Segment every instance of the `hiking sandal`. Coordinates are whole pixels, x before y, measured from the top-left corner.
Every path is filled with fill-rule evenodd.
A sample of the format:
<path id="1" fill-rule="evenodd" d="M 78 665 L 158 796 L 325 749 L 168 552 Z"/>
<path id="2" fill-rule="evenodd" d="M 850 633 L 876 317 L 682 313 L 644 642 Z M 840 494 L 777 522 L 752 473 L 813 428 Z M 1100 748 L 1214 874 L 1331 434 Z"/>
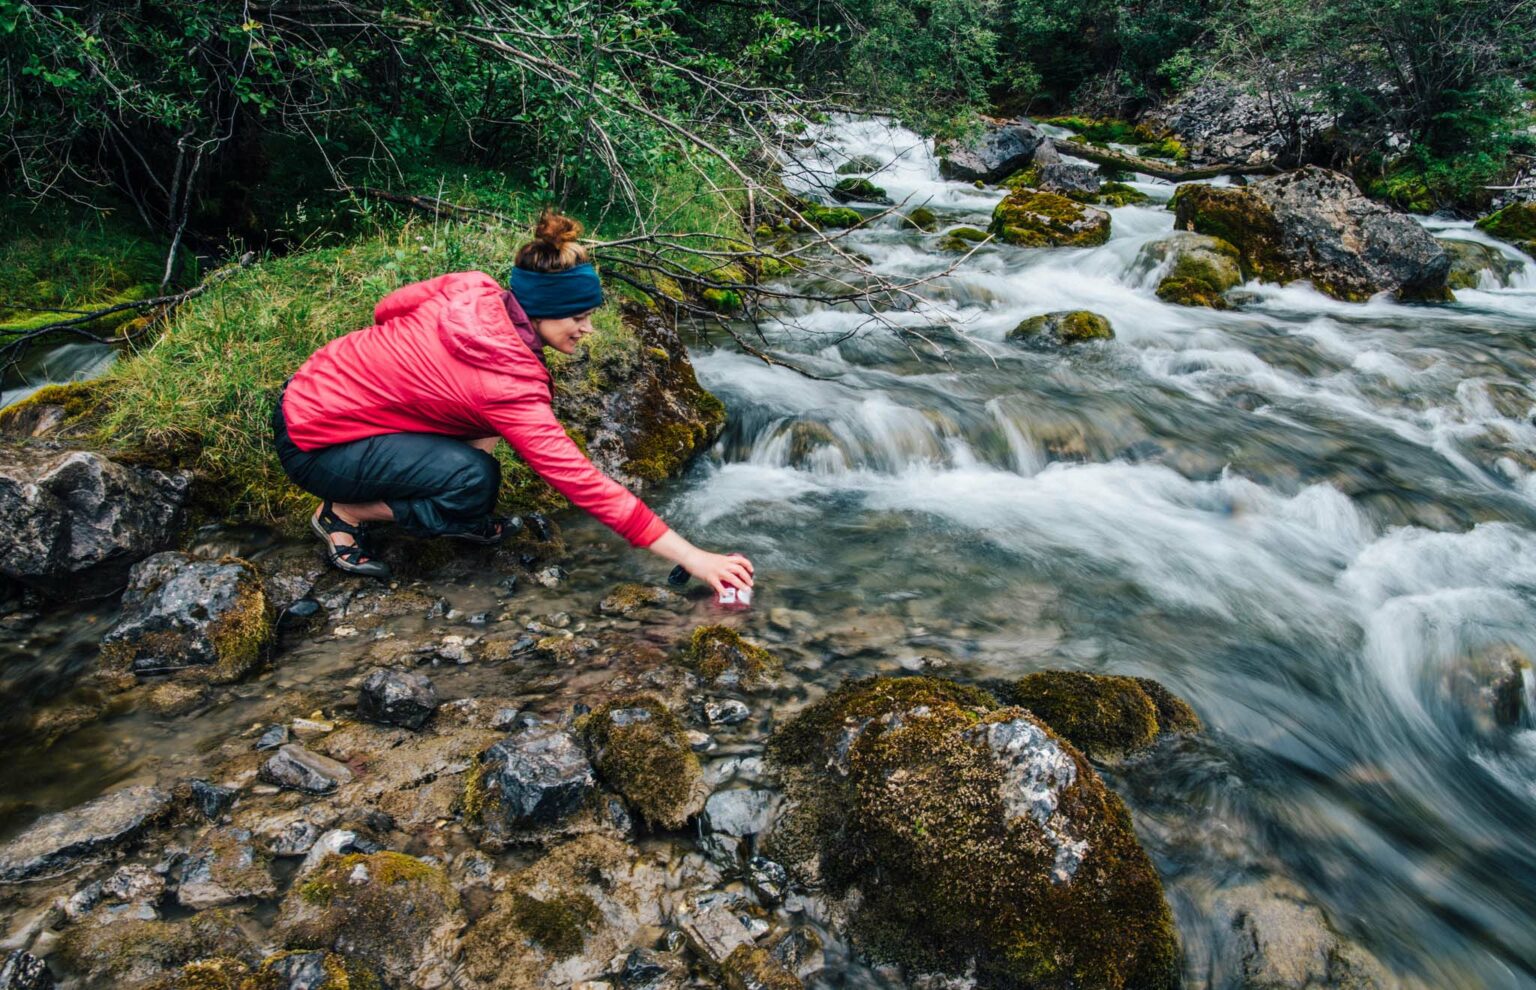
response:
<path id="1" fill-rule="evenodd" d="M 319 510 L 312 518 L 312 529 L 326 545 L 329 564 L 343 571 L 369 577 L 387 579 L 392 575 L 389 566 L 381 560 L 376 559 L 363 543 L 364 531 L 362 527 L 349 524 L 335 515 L 330 501 L 324 501 Z M 332 535 L 338 533 L 351 536 L 354 542 L 349 545 L 337 545 L 331 540 Z"/>
<path id="2" fill-rule="evenodd" d="M 523 527 L 522 519 L 517 516 L 504 517 L 491 516 L 471 530 L 447 534 L 451 538 L 481 545 L 493 545 L 501 543 L 506 537 L 520 531 Z"/>

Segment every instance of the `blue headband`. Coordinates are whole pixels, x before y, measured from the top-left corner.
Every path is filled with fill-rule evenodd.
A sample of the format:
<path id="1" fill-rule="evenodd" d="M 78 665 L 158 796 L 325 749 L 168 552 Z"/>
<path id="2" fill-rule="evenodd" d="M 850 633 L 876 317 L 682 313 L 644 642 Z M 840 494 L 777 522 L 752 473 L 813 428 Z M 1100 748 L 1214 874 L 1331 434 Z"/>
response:
<path id="1" fill-rule="evenodd" d="M 557 319 L 572 316 L 599 308 L 603 302 L 601 283 L 593 265 L 589 261 L 563 271 L 548 273 L 534 271 L 519 267 L 512 267 L 509 277 L 509 288 L 528 317 L 539 319 Z"/>

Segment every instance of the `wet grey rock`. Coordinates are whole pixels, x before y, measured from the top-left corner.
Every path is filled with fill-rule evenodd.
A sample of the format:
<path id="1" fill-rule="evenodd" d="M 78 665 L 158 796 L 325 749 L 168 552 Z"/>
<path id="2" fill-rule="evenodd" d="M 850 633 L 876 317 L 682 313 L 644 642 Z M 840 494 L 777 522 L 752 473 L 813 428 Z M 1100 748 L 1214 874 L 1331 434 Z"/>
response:
<path id="1" fill-rule="evenodd" d="M 1095 166 L 1071 162 L 1059 161 L 1036 166 L 1035 188 L 1072 197 L 1098 194 L 1101 183 L 1101 175 Z"/>
<path id="2" fill-rule="evenodd" d="M 309 621 L 321 613 L 323 607 L 315 599 L 306 597 L 297 600 L 285 607 L 282 607 L 278 618 L 278 627 L 284 631 L 289 631 L 301 628 Z"/>
<path id="3" fill-rule="evenodd" d="M 500 708 L 492 715 L 489 725 L 491 729 L 498 731 L 508 731 L 515 727 L 519 714 L 519 709 L 509 707 Z"/>
<path id="4" fill-rule="evenodd" d="M 132 864 L 121 868 L 100 884 L 99 890 L 102 897 L 126 903 L 158 901 L 166 889 L 166 880 L 162 875 L 149 867 L 141 864 Z"/>
<path id="5" fill-rule="evenodd" d="M 824 952 L 821 940 L 812 930 L 805 928 L 795 928 L 787 932 L 770 946 L 769 952 L 783 967 L 803 980 L 820 971 L 824 966 Z"/>
<path id="6" fill-rule="evenodd" d="M 319 603 L 309 597 L 319 579 L 326 573 L 327 565 L 321 552 L 311 544 L 285 547 L 262 557 L 259 562 L 264 578 L 265 593 L 275 609 L 288 611 L 296 618 L 309 618 L 319 611 Z"/>
<path id="7" fill-rule="evenodd" d="M 55 982 L 45 963 L 41 960 L 24 951 L 18 950 L 9 953 L 0 965 L 0 990 L 53 990 Z"/>
<path id="8" fill-rule="evenodd" d="M 1486 281 L 1493 287 L 1508 288 L 1511 284 L 1511 280 L 1523 267 L 1519 261 L 1486 244 L 1457 238 L 1436 238 L 1452 260 L 1448 283 L 1452 289 L 1481 289 Z"/>
<path id="9" fill-rule="evenodd" d="M 333 974 L 328 971 L 327 963 L 328 953 L 324 951 L 301 951 L 287 954 L 273 960 L 263 967 L 264 972 L 274 975 L 279 981 L 277 985 L 281 990 L 318 990 L 331 984 Z"/>
<path id="10" fill-rule="evenodd" d="M 260 779 L 280 787 L 318 794 L 330 793 L 353 779 L 353 774 L 345 765 L 295 744 L 281 746 L 259 769 Z"/>
<path id="11" fill-rule="evenodd" d="M 340 855 L 350 852 L 368 852 L 373 850 L 365 848 L 356 832 L 344 829 L 333 829 L 319 836 L 307 853 L 296 874 L 301 877 L 309 873 L 327 858 L 334 855 Z"/>
<path id="12" fill-rule="evenodd" d="M 729 866 L 735 866 L 746 850 L 751 839 L 767 831 L 778 803 L 778 798 L 774 791 L 738 788 L 713 792 L 706 801 L 701 821 L 704 832 L 703 847 L 711 857 Z"/>
<path id="13" fill-rule="evenodd" d="M 191 796 L 194 803 L 203 816 L 211 821 L 218 821 L 233 805 L 238 792 L 234 788 L 219 786 L 203 780 L 193 780 L 190 785 Z"/>
<path id="14" fill-rule="evenodd" d="M 594 770 L 574 735 L 555 726 L 536 726 L 519 731 L 486 750 L 479 758 L 480 785 L 483 792 L 481 822 L 489 838 L 508 840 L 520 831 L 532 827 L 555 825 L 576 811 L 595 789 Z"/>
<path id="15" fill-rule="evenodd" d="M 370 673 L 362 684 L 357 711 L 364 719 L 383 724 L 400 726 L 414 730 L 422 728 L 439 704 L 437 692 L 430 679 L 423 674 L 380 669 Z"/>
<path id="16" fill-rule="evenodd" d="M 1244 273 L 1268 282 L 1310 281 L 1318 290 L 1340 299 L 1360 301 L 1384 291 L 1409 300 L 1448 300 L 1449 256 L 1430 234 L 1412 218 L 1366 198 L 1348 175 L 1312 166 L 1240 187 L 1180 186 L 1173 200 L 1177 228 L 1228 238 L 1241 253 Z"/>
<path id="17" fill-rule="evenodd" d="M 272 631 L 272 617 L 258 572 L 247 562 L 233 558 L 211 561 L 196 560 L 185 553 L 170 551 L 152 555 L 133 567 L 117 624 L 103 638 L 103 656 L 110 665 L 128 669 L 137 674 L 155 674 L 190 668 L 207 668 L 214 681 L 233 681 L 245 676 L 262 662 Z"/>
<path id="18" fill-rule="evenodd" d="M 991 127 L 976 139 L 948 150 L 940 160 L 940 171 L 944 177 L 960 181 L 977 181 L 995 183 L 1029 164 L 1035 151 L 1045 140 L 1045 135 L 1033 122 L 1021 119 L 1004 125 Z"/>
<path id="19" fill-rule="evenodd" d="M 272 725 L 259 736 L 254 746 L 256 750 L 261 751 L 275 749 L 287 743 L 290 737 L 290 733 L 286 724 Z"/>
<path id="20" fill-rule="evenodd" d="M 787 872 L 783 866 L 769 859 L 759 856 L 753 856 L 748 863 L 746 875 L 747 882 L 765 906 L 772 906 L 782 901 L 789 886 L 789 880 Z"/>
<path id="21" fill-rule="evenodd" d="M 735 950 L 754 941 L 750 933 L 733 912 L 717 904 L 682 915 L 678 921 L 678 926 L 686 938 L 689 946 L 702 960 L 715 967 L 720 967 Z"/>
<path id="22" fill-rule="evenodd" d="M 687 977 L 686 968 L 675 955 L 642 948 L 636 949 L 627 956 L 618 975 L 619 985 L 627 990 L 676 990 L 684 985 Z"/>
<path id="23" fill-rule="evenodd" d="M 314 823 L 306 820 L 299 819 L 290 822 L 280 828 L 269 840 L 268 849 L 274 856 L 287 857 L 304 855 L 310 851 L 322 834 L 320 827 Z"/>
<path id="24" fill-rule="evenodd" d="M 172 474 L 120 464 L 94 452 L 8 446 L 0 457 L 0 576 L 56 597 L 65 596 L 76 600 L 109 594 L 122 586 L 131 565 L 172 542 L 179 528 L 190 477 L 185 473 Z"/>
<path id="25" fill-rule="evenodd" d="M 276 893 L 276 885 L 270 872 L 267 856 L 255 847 L 250 831 L 242 829 L 216 829 L 203 837 L 176 869 L 176 899 L 181 906 L 194 911 L 231 904 L 244 899 L 270 897 Z"/>
<path id="26" fill-rule="evenodd" d="M 137 785 L 115 791 L 69 810 L 46 815 L 16 837 L 0 846 L 0 882 L 12 882 L 49 876 L 62 872 L 99 853 L 129 845 L 171 808 L 172 795 L 151 786 Z"/>
<path id="27" fill-rule="evenodd" d="M 716 700 L 712 699 L 704 702 L 700 709 L 704 721 L 710 725 L 734 725 L 746 721 L 750 716 L 750 710 L 744 703 L 734 699 Z"/>
<path id="28" fill-rule="evenodd" d="M 551 566 L 543 569 L 534 574 L 534 580 L 544 587 L 550 589 L 556 588 L 568 578 L 568 574 L 561 568 L 557 566 Z"/>
<path id="29" fill-rule="evenodd" d="M 1452 703 L 1454 714 L 1476 735 L 1492 738 L 1524 724 L 1527 715 L 1525 685 L 1528 671 L 1532 670 L 1532 662 L 1522 651 L 1508 644 L 1496 644 L 1457 658 L 1448 665 L 1441 679 L 1442 694 Z"/>
<path id="30" fill-rule="evenodd" d="M 73 892 L 63 903 L 62 908 L 65 917 L 72 922 L 87 916 L 102 900 L 104 887 L 101 881 L 91 881 Z"/>

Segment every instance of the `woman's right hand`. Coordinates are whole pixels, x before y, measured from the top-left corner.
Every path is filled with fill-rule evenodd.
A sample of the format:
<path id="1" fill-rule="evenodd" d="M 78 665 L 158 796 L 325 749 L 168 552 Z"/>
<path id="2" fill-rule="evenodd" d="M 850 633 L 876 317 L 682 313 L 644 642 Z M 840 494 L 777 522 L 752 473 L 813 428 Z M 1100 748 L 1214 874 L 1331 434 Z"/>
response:
<path id="1" fill-rule="evenodd" d="M 689 559 L 682 562 L 685 569 L 695 578 L 707 584 L 718 593 L 728 586 L 739 588 L 751 588 L 753 584 L 753 565 L 749 559 L 740 555 L 723 555 L 696 549 Z"/>

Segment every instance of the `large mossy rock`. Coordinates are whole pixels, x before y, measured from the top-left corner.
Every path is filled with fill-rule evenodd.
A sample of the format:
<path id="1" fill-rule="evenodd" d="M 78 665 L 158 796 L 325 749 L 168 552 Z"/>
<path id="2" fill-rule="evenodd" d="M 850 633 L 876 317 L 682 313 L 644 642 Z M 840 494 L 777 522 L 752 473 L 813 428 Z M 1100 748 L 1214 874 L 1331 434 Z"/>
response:
<path id="1" fill-rule="evenodd" d="M 1019 188 L 1012 191 L 995 209 L 989 231 L 1005 242 L 1024 247 L 1090 247 L 1104 244 L 1110 237 L 1111 219 L 1107 212 L 1092 208 L 1058 194 L 1027 188 Z"/>
<path id="2" fill-rule="evenodd" d="M 1526 254 L 1536 256 L 1536 202 L 1525 201 L 1513 203 L 1479 220 L 1475 226 L 1495 237 L 1513 244 Z"/>
<path id="3" fill-rule="evenodd" d="M 61 939 L 55 958 L 70 972 L 80 977 L 82 986 L 136 989 L 168 976 L 168 971 L 199 959 L 218 958 L 255 962 L 257 949 L 235 916 L 221 910 L 203 911 L 183 920 L 169 921 L 145 919 L 109 920 L 88 916 L 68 928 Z"/>
<path id="4" fill-rule="evenodd" d="M 577 363 L 565 362 L 556 370 L 555 411 L 564 425 L 582 439 L 586 453 L 600 469 L 635 492 L 676 474 L 694 457 L 710 447 L 724 428 L 726 413 L 722 403 L 699 384 L 684 343 L 667 321 L 655 313 L 627 315 L 626 323 L 634 338 L 632 346 L 613 346 L 594 351 Z"/>
<path id="5" fill-rule="evenodd" d="M 886 191 L 866 178 L 858 177 L 850 177 L 839 180 L 833 187 L 831 191 L 832 198 L 841 203 L 860 202 L 879 204 L 889 204 L 890 200 Z"/>
<path id="6" fill-rule="evenodd" d="M 768 757 L 784 779 L 788 804 L 767 843 L 770 855 L 837 895 L 851 893 L 851 937 L 876 959 L 900 962 L 919 972 L 973 973 L 979 987 L 1155 989 L 1177 986 L 1181 952 L 1158 876 L 1134 836 L 1128 813 L 1081 753 L 1023 708 L 1002 706 L 987 692 L 935 678 L 871 678 L 847 684 L 785 724 L 770 740 Z"/>
<path id="7" fill-rule="evenodd" d="M 940 172 L 946 178 L 965 182 L 980 181 L 986 183 L 995 183 L 1029 164 L 1035 152 L 1046 140 L 1044 133 L 1032 121 L 1021 120 L 990 127 L 974 138 L 945 150 L 940 159 Z"/>
<path id="8" fill-rule="evenodd" d="M 1114 335 L 1112 327 L 1107 318 L 1099 314 L 1084 310 L 1050 312 L 1027 318 L 1007 334 L 1006 339 L 1010 341 L 1031 344 L 1051 344 L 1066 345 L 1091 341 L 1112 339 Z"/>
<path id="9" fill-rule="evenodd" d="M 598 774 L 604 783 L 622 795 L 647 823 L 667 829 L 680 829 L 690 817 L 701 809 L 709 791 L 701 782 L 701 766 L 689 743 L 683 723 L 665 704 L 650 695 L 620 697 L 602 705 L 583 718 L 580 731 Z"/>
<path id="10" fill-rule="evenodd" d="M 146 676 L 196 668 L 216 682 L 231 682 L 244 677 L 261 664 L 273 636 L 273 613 L 267 602 L 261 574 L 250 564 L 235 557 L 203 562 L 181 552 L 167 551 L 148 557 L 133 568 L 117 624 L 102 639 L 103 658 L 108 666 Z"/>
<path id="11" fill-rule="evenodd" d="M 1167 272 L 1159 282 L 1155 291 L 1159 298 L 1174 304 L 1222 309 L 1229 308 L 1223 293 L 1242 283 L 1241 254 L 1233 245 L 1217 237 L 1184 233 L 1179 233 L 1145 245 L 1138 258 L 1138 264 L 1146 268 L 1154 268 L 1172 260 Z"/>
<path id="12" fill-rule="evenodd" d="M 1509 287 L 1512 278 L 1522 267 L 1520 262 L 1507 256 L 1492 246 L 1478 242 L 1455 238 L 1438 238 L 1438 242 L 1452 260 L 1447 283 L 1452 290 L 1483 288 L 1485 273 L 1495 287 Z"/>
<path id="13" fill-rule="evenodd" d="M 662 901 L 666 875 L 653 858 L 642 856 L 636 848 L 607 836 L 588 835 L 559 846 L 511 878 L 485 914 L 476 921 L 463 938 L 462 985 L 495 990 L 561 990 L 609 971 L 609 961 L 627 954 L 641 936 L 662 922 Z"/>
<path id="14" fill-rule="evenodd" d="M 1413 219 L 1367 199 L 1347 175 L 1311 166 L 1242 187 L 1219 187 L 1200 184 L 1179 186 L 1172 202 L 1178 228 L 1219 237 L 1238 248 L 1245 275 L 1278 284 L 1306 279 L 1325 294 L 1347 301 L 1363 301 L 1383 291 L 1409 301 L 1445 301 L 1451 297 L 1446 283 L 1451 259 L 1429 233 Z"/>
<path id="15" fill-rule="evenodd" d="M 0 451 L 0 576 L 55 596 L 78 600 L 109 594 L 121 587 L 132 564 L 170 543 L 178 530 L 189 483 L 188 476 L 120 464 L 92 451 L 35 449 L 9 446 Z"/>
<path id="16" fill-rule="evenodd" d="M 329 857 L 292 887 L 282 903 L 273 933 L 288 949 L 330 951 L 364 962 L 394 984 L 427 989 L 453 985 L 454 958 L 457 954 L 457 934 L 465 922 L 458 894 L 441 868 L 400 852 L 382 852 Z"/>
<path id="17" fill-rule="evenodd" d="M 1010 701 L 1029 710 L 1094 761 L 1113 763 L 1148 749 L 1163 735 L 1198 732 L 1202 724 L 1190 706 L 1151 679 L 1056 670 L 1034 672 L 1013 683 L 1006 695 Z"/>

